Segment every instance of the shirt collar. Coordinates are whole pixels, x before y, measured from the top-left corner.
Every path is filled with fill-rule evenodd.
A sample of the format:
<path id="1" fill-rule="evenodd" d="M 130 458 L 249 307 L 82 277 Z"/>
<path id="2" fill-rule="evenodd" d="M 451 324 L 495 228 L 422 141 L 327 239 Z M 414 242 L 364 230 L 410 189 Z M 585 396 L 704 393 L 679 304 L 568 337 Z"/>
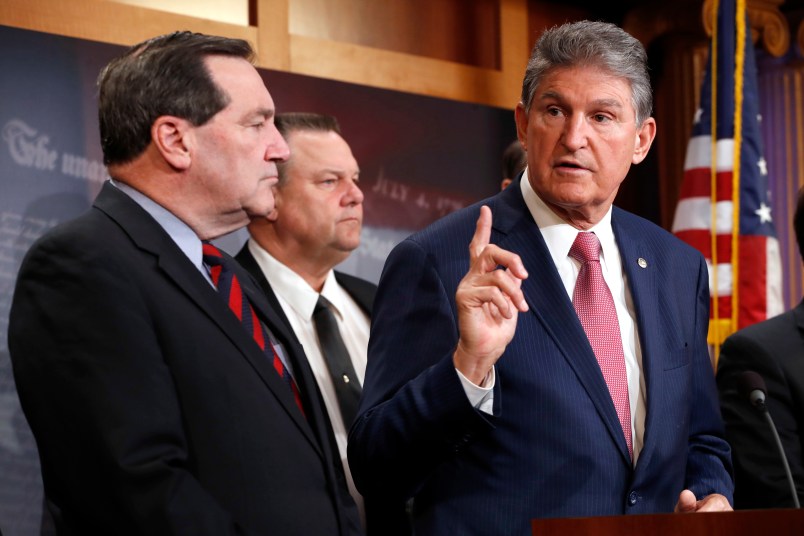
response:
<path id="1" fill-rule="evenodd" d="M 579 231 L 553 212 L 533 189 L 528 179 L 528 170 L 526 169 L 520 182 L 521 191 L 526 204 L 546 243 L 555 264 L 558 265 L 566 261 L 571 247 Z M 611 224 L 612 206 L 608 210 L 600 221 L 587 231 L 595 233 L 600 241 L 602 250 L 601 260 L 612 259 L 617 251 L 616 244 Z"/>
<path id="2" fill-rule="evenodd" d="M 124 183 L 111 180 L 111 184 L 127 195 L 144 210 L 151 215 L 196 267 L 206 274 L 206 269 L 203 264 L 202 243 L 200 239 L 188 225 L 168 210 L 134 188 Z"/>
<path id="3" fill-rule="evenodd" d="M 321 295 L 325 297 L 329 301 L 332 306 L 333 312 L 343 320 L 344 320 L 344 311 L 346 311 L 346 301 L 350 298 L 344 288 L 337 282 L 334 271 L 330 270 L 326 280 L 322 289 Z"/>
<path id="4" fill-rule="evenodd" d="M 267 251 L 256 243 L 253 238 L 249 238 L 247 246 L 257 262 L 263 269 L 265 275 L 275 293 L 283 298 L 300 318 L 311 319 L 320 295 L 298 274 L 275 258 Z M 344 308 L 345 292 L 336 281 L 334 271 L 330 270 L 325 280 L 321 294 L 331 303 L 335 313 L 342 317 Z"/>

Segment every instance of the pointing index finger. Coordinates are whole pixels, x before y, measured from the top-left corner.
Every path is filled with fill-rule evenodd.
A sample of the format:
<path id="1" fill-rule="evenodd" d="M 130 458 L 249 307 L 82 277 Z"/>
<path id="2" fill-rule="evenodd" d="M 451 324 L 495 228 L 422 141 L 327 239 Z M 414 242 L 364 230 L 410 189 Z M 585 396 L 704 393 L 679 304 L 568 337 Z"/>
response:
<path id="1" fill-rule="evenodd" d="M 469 247 L 471 258 L 477 258 L 482 252 L 485 247 L 489 244 L 490 238 L 492 218 L 490 207 L 483 205 L 480 210 L 480 214 L 477 221 L 476 229 Z"/>

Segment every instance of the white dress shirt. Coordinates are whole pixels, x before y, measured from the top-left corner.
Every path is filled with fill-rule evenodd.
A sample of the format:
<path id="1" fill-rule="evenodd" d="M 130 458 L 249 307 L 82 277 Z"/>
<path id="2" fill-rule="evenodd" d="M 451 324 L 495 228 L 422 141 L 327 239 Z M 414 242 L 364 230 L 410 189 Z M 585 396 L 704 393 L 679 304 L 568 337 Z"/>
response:
<path id="1" fill-rule="evenodd" d="M 588 231 L 596 234 L 601 244 L 600 262 L 603 276 L 611 292 L 617 313 L 624 350 L 631 417 L 631 425 L 633 448 L 633 461 L 635 465 L 644 442 L 644 428 L 646 412 L 646 391 L 644 375 L 642 371 L 642 353 L 637 330 L 633 300 L 622 266 L 620 254 L 611 225 L 611 208 L 602 219 Z M 528 181 L 526 170 L 520 182 L 521 191 L 526 204 L 540 230 L 560 277 L 571 301 L 581 264 L 569 256 L 569 251 L 579 231 L 560 218 L 539 198 Z M 479 409 L 491 414 L 494 380 L 493 374 L 484 381 L 484 387 L 476 386 L 458 372 L 460 378 L 470 400 Z"/>
<path id="2" fill-rule="evenodd" d="M 348 428 L 344 425 L 334 385 L 319 344 L 314 322 L 312 317 L 319 295 L 302 277 L 276 259 L 251 238 L 248 241 L 248 248 L 271 286 L 294 332 L 301 343 L 324 400 L 330 419 L 344 469 L 349 489 L 364 519 L 364 510 L 362 497 L 356 489 L 348 466 L 347 451 Z M 336 281 L 334 272 L 330 270 L 320 294 L 330 302 L 344 342 L 361 386 L 364 380 L 367 359 L 370 319 L 348 293 Z"/>

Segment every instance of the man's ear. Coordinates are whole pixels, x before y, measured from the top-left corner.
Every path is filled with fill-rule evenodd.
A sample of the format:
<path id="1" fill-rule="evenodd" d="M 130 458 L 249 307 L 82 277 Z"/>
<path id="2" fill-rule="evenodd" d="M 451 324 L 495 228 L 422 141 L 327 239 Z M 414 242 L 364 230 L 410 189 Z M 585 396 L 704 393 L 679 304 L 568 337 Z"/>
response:
<path id="1" fill-rule="evenodd" d="M 166 162 L 176 170 L 185 170 L 189 168 L 192 162 L 191 151 L 193 144 L 193 134 L 192 127 L 188 121 L 174 116 L 160 116 L 154 122 L 151 128 L 152 141 Z"/>
<path id="2" fill-rule="evenodd" d="M 527 128 L 529 120 L 528 113 L 525 109 L 525 107 L 520 101 L 515 108 L 515 120 L 517 132 L 517 137 L 520 143 L 523 147 L 527 147 Z"/>
<path id="3" fill-rule="evenodd" d="M 638 129 L 635 141 L 635 148 L 632 160 L 632 164 L 638 164 L 644 160 L 647 155 L 656 134 L 656 123 L 653 117 L 649 117 L 643 122 L 642 126 Z"/>

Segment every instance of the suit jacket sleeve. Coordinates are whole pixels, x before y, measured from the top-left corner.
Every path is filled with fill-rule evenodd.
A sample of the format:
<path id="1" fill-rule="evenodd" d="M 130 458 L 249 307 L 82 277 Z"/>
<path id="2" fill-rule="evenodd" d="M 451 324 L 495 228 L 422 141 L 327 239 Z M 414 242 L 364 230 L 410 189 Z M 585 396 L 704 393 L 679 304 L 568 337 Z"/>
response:
<path id="1" fill-rule="evenodd" d="M 780 455 L 767 421 L 756 409 L 752 408 L 738 390 L 738 378 L 743 371 L 751 370 L 760 374 L 765 381 L 767 389 L 767 406 L 776 426 L 792 472 L 800 502 L 804 500 L 804 473 L 801 424 L 804 404 L 795 391 L 797 385 L 804 385 L 804 378 L 791 377 L 781 366 L 781 360 L 793 356 L 800 360 L 804 355 L 801 346 L 801 339 L 790 312 L 779 317 L 734 334 L 727 339 L 722 347 L 718 365 L 718 382 L 722 414 L 726 424 L 726 435 L 732 446 L 735 470 L 735 507 L 740 508 L 768 508 L 793 507 L 793 501 Z"/>
<path id="2" fill-rule="evenodd" d="M 733 483 L 730 447 L 724 438 L 724 427 L 719 411 L 718 396 L 712 363 L 708 352 L 707 337 L 709 318 L 709 308 L 710 296 L 708 282 L 708 270 L 702 257 L 696 253 L 699 259 L 698 270 L 695 323 L 695 337 L 693 341 L 692 353 L 691 396 L 686 401 L 689 414 L 690 427 L 689 431 L 686 476 L 684 486 L 694 492 L 698 500 L 715 493 L 723 495 L 733 504 Z"/>
<path id="3" fill-rule="evenodd" d="M 458 335 L 453 312 L 453 298 L 447 294 L 427 255 L 415 241 L 406 240 L 394 249 L 387 260 L 375 302 L 369 350 L 369 359 L 359 415 L 351 431 L 348 445 L 349 463 L 358 488 L 364 495 L 381 494 L 403 499 L 413 496 L 430 473 L 443 461 L 455 455 L 473 436 L 491 428 L 489 419 L 470 405 L 451 361 Z"/>
<path id="4" fill-rule="evenodd" d="M 99 248 L 84 248 L 69 240 L 46 240 L 30 251 L 19 277 L 10 320 L 9 341 L 19 393 L 29 420 L 37 423 L 37 442 L 44 455 L 42 469 L 46 482 L 71 482 L 73 494 L 55 485 L 45 492 L 68 506 L 63 513 L 69 526 L 119 527 L 117 534 L 185 534 L 204 535 L 245 534 L 187 469 L 193 462 L 184 434 L 176 384 L 163 351 L 163 328 L 154 323 L 137 274 L 118 257 Z"/>

